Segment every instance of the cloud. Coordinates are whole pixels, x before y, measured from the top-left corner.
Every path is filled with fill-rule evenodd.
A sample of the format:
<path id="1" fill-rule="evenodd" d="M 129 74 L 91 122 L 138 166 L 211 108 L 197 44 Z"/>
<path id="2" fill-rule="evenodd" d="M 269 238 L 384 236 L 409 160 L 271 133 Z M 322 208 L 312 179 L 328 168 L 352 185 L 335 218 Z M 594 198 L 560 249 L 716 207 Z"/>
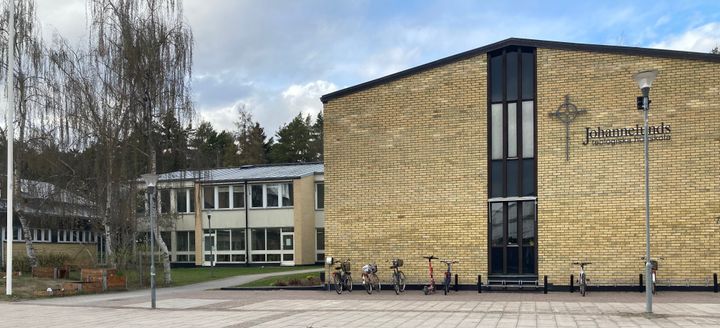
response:
<path id="1" fill-rule="evenodd" d="M 322 104 L 319 98 L 323 95 L 337 90 L 338 89 L 336 85 L 330 82 L 319 80 L 307 83 L 303 85 L 293 84 L 282 92 L 283 103 L 286 107 L 290 114 L 295 115 L 299 113 L 313 117 L 322 111 Z"/>
<path id="2" fill-rule="evenodd" d="M 701 26 L 690 29 L 679 35 L 673 35 L 661 41 L 651 44 L 650 47 L 655 48 L 691 51 L 704 52 L 708 52 L 712 49 L 720 44 L 720 22 L 712 22 Z"/>

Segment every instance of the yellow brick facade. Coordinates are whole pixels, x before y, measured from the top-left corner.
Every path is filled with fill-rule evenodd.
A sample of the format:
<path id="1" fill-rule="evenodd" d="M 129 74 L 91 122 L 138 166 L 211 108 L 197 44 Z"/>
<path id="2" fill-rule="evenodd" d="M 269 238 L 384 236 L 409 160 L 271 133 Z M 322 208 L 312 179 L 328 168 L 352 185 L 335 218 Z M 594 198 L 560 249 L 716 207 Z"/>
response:
<path id="1" fill-rule="evenodd" d="M 635 97 L 641 94 L 631 75 L 643 69 L 658 69 L 660 73 L 651 91 L 650 125 L 664 123 L 672 126 L 672 140 L 650 143 L 652 253 L 666 258 L 660 262 L 659 279 L 703 279 L 720 270 L 720 225 L 714 221 L 720 216 L 720 66 L 714 62 L 537 48 L 538 276 L 549 275 L 550 283 L 566 285 L 570 274 L 578 270 L 569 263 L 586 259 L 593 262 L 587 273 L 597 282 L 635 283 L 642 269 L 645 246 L 643 162 L 642 142 L 609 146 L 582 145 L 586 127 L 619 128 L 642 125 L 642 112 L 635 109 Z M 475 284 L 478 274 L 488 275 L 487 117 L 487 57 L 486 53 L 432 68 L 327 101 L 325 105 L 325 220 L 326 256 L 352 260 L 355 273 L 366 262 L 382 263 L 396 256 L 405 260 L 404 270 L 410 283 L 427 281 L 427 263 L 421 256 L 432 255 L 461 261 L 456 267 L 461 283 Z M 570 125 L 570 161 L 565 160 L 565 125 L 549 115 L 560 105 L 567 93 L 575 105 L 588 111 Z M 389 281 L 389 269 L 382 264 L 380 278 Z M 442 263 L 436 263 L 436 274 L 443 271 Z"/>

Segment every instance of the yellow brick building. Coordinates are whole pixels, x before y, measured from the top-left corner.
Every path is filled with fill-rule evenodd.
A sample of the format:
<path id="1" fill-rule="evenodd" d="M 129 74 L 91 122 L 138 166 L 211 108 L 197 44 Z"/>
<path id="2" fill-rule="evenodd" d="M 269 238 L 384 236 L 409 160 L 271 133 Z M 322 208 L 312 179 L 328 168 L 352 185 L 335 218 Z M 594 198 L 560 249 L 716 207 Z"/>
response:
<path id="1" fill-rule="evenodd" d="M 476 284 L 478 274 L 487 279 L 534 280 L 547 276 L 552 285 L 568 285 L 570 275 L 578 270 L 571 262 L 589 260 L 588 276 L 597 284 L 637 285 L 645 253 L 645 213 L 642 114 L 635 101 L 641 93 L 632 75 L 652 68 L 660 72 L 651 89 L 650 132 L 651 256 L 661 257 L 657 280 L 672 285 L 703 285 L 720 267 L 720 56 L 688 52 L 517 39 L 509 39 L 325 95 L 323 99 L 325 120 L 326 255 L 341 259 L 349 258 L 358 269 L 365 262 L 382 262 L 397 257 L 405 259 L 404 270 L 410 282 L 427 281 L 427 255 L 456 260 L 461 283 Z M 380 273 L 381 278 L 389 281 L 389 274 Z M 437 262 L 436 272 L 444 269 Z"/>

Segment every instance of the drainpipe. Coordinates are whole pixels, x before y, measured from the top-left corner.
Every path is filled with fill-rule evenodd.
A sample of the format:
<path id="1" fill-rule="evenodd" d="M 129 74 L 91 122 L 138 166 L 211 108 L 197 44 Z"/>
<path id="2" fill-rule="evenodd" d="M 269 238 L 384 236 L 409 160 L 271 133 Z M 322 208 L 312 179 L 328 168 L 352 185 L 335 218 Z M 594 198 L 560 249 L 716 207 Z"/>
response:
<path id="1" fill-rule="evenodd" d="M 249 205 L 248 199 L 250 199 L 248 191 L 248 184 L 246 179 L 244 182 L 244 186 L 245 194 L 244 192 L 245 202 L 245 232 L 246 236 L 245 241 L 246 245 L 246 268 L 247 266 L 248 268 L 250 259 L 249 254 L 249 224 L 248 226 L 249 220 L 249 209 L 250 203 Z"/>

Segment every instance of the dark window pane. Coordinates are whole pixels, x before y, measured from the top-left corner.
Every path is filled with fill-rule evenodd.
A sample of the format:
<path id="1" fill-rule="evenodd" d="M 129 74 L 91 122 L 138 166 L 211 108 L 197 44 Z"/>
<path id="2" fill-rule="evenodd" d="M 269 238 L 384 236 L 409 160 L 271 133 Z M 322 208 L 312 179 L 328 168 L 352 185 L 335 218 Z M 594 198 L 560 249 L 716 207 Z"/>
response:
<path id="1" fill-rule="evenodd" d="M 499 247 L 492 247 L 491 250 L 491 272 L 494 273 L 503 273 L 503 249 L 505 248 Z"/>
<path id="2" fill-rule="evenodd" d="M 522 53 L 522 99 L 532 99 L 534 96 L 534 86 L 535 66 L 533 53 Z"/>
<path id="3" fill-rule="evenodd" d="M 229 191 L 229 187 L 218 187 L 218 208 L 228 208 L 230 207 L 229 200 L 230 195 Z"/>
<path id="4" fill-rule="evenodd" d="M 510 197 L 515 196 L 519 196 L 518 184 L 519 180 L 519 160 L 506 160 L 507 170 L 507 178 L 506 195 L 504 196 Z"/>
<path id="5" fill-rule="evenodd" d="M 232 261 L 235 262 L 245 262 L 245 255 L 232 255 Z"/>
<path id="6" fill-rule="evenodd" d="M 159 191 L 160 197 L 160 207 L 161 213 L 169 213 L 170 211 L 170 203 L 171 205 L 170 196 L 170 190 L 168 189 L 164 189 Z"/>
<path id="7" fill-rule="evenodd" d="M 230 230 L 217 230 L 216 234 L 217 242 L 217 250 L 220 251 L 229 251 L 230 249 Z"/>
<path id="8" fill-rule="evenodd" d="M 180 189 L 176 191 L 176 206 L 177 212 L 182 213 L 186 213 L 187 211 L 187 189 Z"/>
<path id="9" fill-rule="evenodd" d="M 266 202 L 266 206 L 269 207 L 278 207 L 279 205 L 279 200 L 278 196 L 279 194 L 279 185 L 266 185 L 266 195 L 267 197 Z"/>
<path id="10" fill-rule="evenodd" d="M 265 262 L 265 255 L 263 254 L 255 254 L 251 256 L 252 261 L 255 262 Z"/>
<path id="11" fill-rule="evenodd" d="M 236 208 L 244 208 L 244 187 L 242 186 L 234 186 L 233 189 L 233 207 Z"/>
<path id="12" fill-rule="evenodd" d="M 280 254 L 267 254 L 267 262 L 280 262 Z"/>
<path id="13" fill-rule="evenodd" d="M 291 183 L 287 184 L 283 184 L 281 185 L 282 205 L 280 206 L 293 206 L 293 185 L 294 184 Z"/>
<path id="14" fill-rule="evenodd" d="M 263 207 L 263 186 L 261 185 L 252 185 L 251 188 L 251 195 L 252 199 L 251 206 L 254 207 Z"/>
<path id="15" fill-rule="evenodd" d="M 499 55 L 490 58 L 490 82 L 491 102 L 503 101 L 503 67 L 502 63 L 503 57 Z"/>
<path id="16" fill-rule="evenodd" d="M 283 261 L 293 261 L 294 257 L 293 254 L 283 254 L 282 259 L 283 257 Z"/>
<path id="17" fill-rule="evenodd" d="M 161 230 L 160 235 L 163 241 L 166 245 L 169 251 L 171 248 L 172 240 L 170 231 L 162 231 Z"/>
<path id="18" fill-rule="evenodd" d="M 522 247 L 523 253 L 523 273 L 536 273 L 535 268 L 535 247 Z"/>
<path id="19" fill-rule="evenodd" d="M 265 250 L 265 229 L 251 229 L 252 245 L 252 250 Z"/>
<path id="20" fill-rule="evenodd" d="M 267 231 L 267 250 L 280 250 L 280 229 L 278 228 L 268 228 Z"/>
<path id="21" fill-rule="evenodd" d="M 491 240 L 493 246 L 504 246 L 504 222 L 503 203 L 491 203 L 490 209 L 491 209 L 491 228 L 492 242 Z"/>
<path id="22" fill-rule="evenodd" d="M 491 188 L 490 197 L 503 197 L 503 161 L 491 161 Z"/>
<path id="23" fill-rule="evenodd" d="M 214 247 L 214 239 L 212 235 L 207 235 L 203 238 L 205 238 L 204 246 L 204 250 L 209 252 L 210 250 L 211 252 L 213 245 Z"/>
<path id="24" fill-rule="evenodd" d="M 317 228 L 316 235 L 316 242 L 317 240 L 316 249 L 319 250 L 324 250 L 324 228 Z"/>
<path id="25" fill-rule="evenodd" d="M 525 246 L 535 246 L 535 201 L 527 201 L 522 203 L 522 244 Z"/>
<path id="26" fill-rule="evenodd" d="M 179 231 L 177 232 L 176 233 L 177 239 L 177 243 L 176 248 L 177 246 L 177 251 L 192 251 L 189 247 L 189 243 L 187 231 Z"/>
<path id="27" fill-rule="evenodd" d="M 520 247 L 506 247 L 506 252 L 507 270 L 506 274 L 515 274 L 519 273 L 519 253 Z"/>
<path id="28" fill-rule="evenodd" d="M 532 196 L 536 195 L 535 178 L 536 177 L 535 170 L 535 159 L 524 159 L 523 162 L 523 196 Z"/>
<path id="29" fill-rule="evenodd" d="M 194 189 L 189 189 L 189 199 L 190 197 L 189 206 L 189 211 L 187 212 L 195 212 L 195 193 Z"/>
<path id="30" fill-rule="evenodd" d="M 218 253 L 216 262 L 230 262 L 230 255 L 226 254 L 219 254 Z"/>
<path id="31" fill-rule="evenodd" d="M 175 261 L 180 262 L 188 262 L 188 256 L 186 255 L 177 255 L 177 260 Z"/>
<path id="32" fill-rule="evenodd" d="M 212 209 L 215 208 L 215 200 L 214 191 L 215 187 L 205 187 L 203 188 L 204 198 L 204 208 L 208 209 Z"/>
<path id="33" fill-rule="evenodd" d="M 320 184 L 316 184 L 316 208 L 319 209 L 324 209 L 324 184 L 322 183 L 318 183 Z"/>
<path id="34" fill-rule="evenodd" d="M 189 249 L 188 247 L 187 251 L 195 251 L 195 232 L 193 231 L 189 231 L 188 233 Z"/>
<path id="35" fill-rule="evenodd" d="M 245 250 L 245 230 L 241 229 L 233 229 L 232 232 L 232 250 Z"/>
<path id="36" fill-rule="evenodd" d="M 516 202 L 508 202 L 507 205 L 507 210 L 508 214 L 507 215 L 508 235 L 507 244 L 511 244 L 515 245 L 518 244 L 518 211 Z"/>
<path id="37" fill-rule="evenodd" d="M 507 95 L 507 100 L 509 101 L 516 100 L 518 95 L 518 53 L 513 51 L 506 54 L 506 65 Z"/>

